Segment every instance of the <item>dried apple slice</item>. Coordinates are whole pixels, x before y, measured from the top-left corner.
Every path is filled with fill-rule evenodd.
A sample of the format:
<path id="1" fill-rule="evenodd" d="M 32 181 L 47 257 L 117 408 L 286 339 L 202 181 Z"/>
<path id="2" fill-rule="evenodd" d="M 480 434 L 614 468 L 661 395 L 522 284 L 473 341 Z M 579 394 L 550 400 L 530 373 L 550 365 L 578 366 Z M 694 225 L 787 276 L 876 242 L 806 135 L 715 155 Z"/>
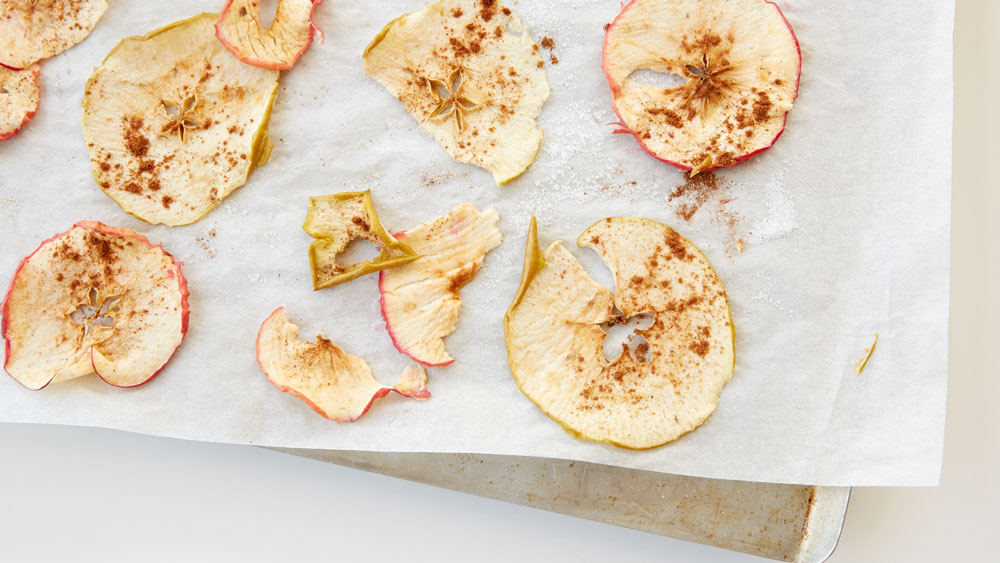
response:
<path id="1" fill-rule="evenodd" d="M 445 349 L 444 338 L 455 330 L 461 305 L 460 290 L 475 277 L 487 252 L 502 244 L 502 235 L 497 226 L 499 216 L 493 208 L 481 213 L 471 205 L 462 203 L 443 216 L 396 236 L 420 254 L 420 258 L 407 265 L 380 272 L 379 281 L 381 311 L 394 346 L 419 363 L 430 366 L 440 366 L 452 363 L 454 359 Z"/>
<path id="2" fill-rule="evenodd" d="M 312 10 L 323 0 L 278 0 L 275 16 L 269 28 L 264 29 L 260 21 L 261 0 L 227 0 L 215 25 L 216 35 L 229 51 L 243 62 L 266 69 L 283 70 L 291 68 L 311 43 L 318 29 L 312 21 Z"/>
<path id="3" fill-rule="evenodd" d="M 23 126 L 29 122 L 36 113 L 40 100 L 41 91 L 38 81 L 40 66 L 35 64 L 19 72 L 0 66 L 0 142 L 9 139 L 16 135 Z"/>
<path id="4" fill-rule="evenodd" d="M 153 245 L 143 236 L 131 231 L 94 222 L 80 222 L 68 231 L 45 241 L 18 265 L 2 306 L 3 321 L 0 327 L 6 350 L 5 371 L 28 389 L 38 390 L 53 382 L 95 373 L 108 383 L 120 387 L 132 387 L 147 382 L 164 367 L 182 341 L 188 326 L 188 289 L 180 264 L 159 245 Z"/>
<path id="5" fill-rule="evenodd" d="M 702 424 L 715 409 L 722 389 L 731 377 L 734 367 L 733 331 L 725 289 L 702 252 L 670 228 L 646 219 L 608 218 L 592 225 L 578 238 L 578 245 L 596 250 L 614 274 L 616 294 L 593 281 L 558 239 L 541 252 L 534 218 L 529 231 L 520 288 L 504 319 L 509 368 L 522 392 L 574 436 L 635 449 L 653 448 L 675 439 Z M 649 358 L 634 357 L 625 344 L 623 353 L 609 364 L 602 353 L 605 333 L 600 324 L 642 314 L 653 315 L 653 325 L 636 333 L 647 339 Z"/>
<path id="6" fill-rule="evenodd" d="M 505 184 L 525 171 L 535 158 L 543 135 L 536 122 L 550 91 L 537 46 L 517 16 L 498 1 L 440 0 L 416 12 L 399 17 L 388 24 L 367 47 L 363 56 L 366 73 L 401 101 L 423 130 L 437 140 L 448 154 L 458 161 L 474 164 L 491 171 L 497 184 Z"/>
<path id="7" fill-rule="evenodd" d="M 0 65 L 16 70 L 23 69 L 35 62 L 58 54 L 84 40 L 91 32 L 108 7 L 106 0 L 0 0 Z"/>
<path id="8" fill-rule="evenodd" d="M 277 90 L 279 72 L 247 66 L 231 55 L 214 37 L 215 14 L 202 14 L 141 36 L 123 39 L 88 80 L 84 100 L 83 127 L 95 178 L 103 191 L 129 213 L 145 221 L 173 226 L 193 223 L 221 203 L 222 199 L 246 182 L 251 171 L 266 162 L 272 146 L 266 129 Z"/>
<path id="9" fill-rule="evenodd" d="M 282 306 L 266 319 L 259 330 L 256 346 L 258 363 L 270 382 L 280 390 L 291 394 L 303 400 L 316 412 L 326 418 L 339 422 L 353 422 L 366 413 L 376 399 L 382 398 L 392 391 L 407 397 L 423 400 L 431 397 L 426 388 L 427 376 L 423 368 L 407 367 L 394 387 L 385 387 L 375 380 L 367 363 L 361 358 L 348 354 L 329 340 L 318 334 L 315 344 L 297 339 L 298 327 L 287 319 Z"/>
<path id="10" fill-rule="evenodd" d="M 399 266 L 416 260 L 418 256 L 408 245 L 399 241 L 385 230 L 379 219 L 370 195 L 370 190 L 360 192 L 346 192 L 325 196 L 311 198 L 306 220 L 303 229 L 316 240 L 310 245 L 309 254 L 314 290 L 320 289 L 343 283 L 364 275 L 388 268 Z M 382 250 L 379 256 L 373 259 L 346 266 L 337 263 L 337 256 L 346 249 L 350 242 L 357 239 L 366 240 L 375 244 Z"/>
<path id="11" fill-rule="evenodd" d="M 709 2 L 693 2 L 682 0 L 632 0 L 607 29 L 603 51 L 603 67 L 610 86 L 613 108 L 624 124 L 618 132 L 632 134 L 646 152 L 657 158 L 684 170 L 710 170 L 735 165 L 771 147 L 783 131 L 786 117 L 797 95 L 801 64 L 798 40 L 776 4 L 762 0 L 724 0 Z M 678 87 L 664 88 L 642 83 L 632 77 L 634 72 L 645 69 L 682 77 L 687 81 Z"/>

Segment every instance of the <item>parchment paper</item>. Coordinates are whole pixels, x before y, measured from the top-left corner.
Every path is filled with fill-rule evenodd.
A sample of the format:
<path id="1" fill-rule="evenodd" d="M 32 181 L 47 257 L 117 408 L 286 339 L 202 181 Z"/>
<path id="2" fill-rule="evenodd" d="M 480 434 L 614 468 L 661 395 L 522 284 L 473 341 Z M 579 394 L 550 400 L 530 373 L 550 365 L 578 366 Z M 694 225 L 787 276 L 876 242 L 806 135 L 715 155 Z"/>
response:
<path id="1" fill-rule="evenodd" d="M 270 128 L 276 147 L 269 163 L 212 213 L 188 228 L 152 227 L 124 213 L 94 184 L 80 126 L 83 83 L 118 40 L 221 6 L 222 1 L 113 2 L 92 36 L 79 46 L 42 64 L 42 104 L 32 124 L 0 148 L 0 275 L 5 285 L 19 261 L 44 239 L 86 218 L 143 232 L 183 260 L 191 291 L 191 331 L 171 363 L 152 382 L 134 389 L 116 389 L 91 376 L 33 392 L 0 377 L 0 421 L 92 425 L 181 438 L 285 447 L 537 455 L 717 478 L 828 485 L 930 485 L 938 482 L 942 450 L 946 378 L 952 91 L 952 2 L 896 0 L 838 3 L 821 0 L 778 0 L 803 46 L 801 93 L 779 143 L 747 164 L 718 173 L 722 185 L 688 222 L 675 213 L 685 199 L 668 197 L 684 180 L 680 172 L 649 157 L 627 136 L 611 134 L 614 117 L 600 63 L 603 28 L 620 10 L 616 0 L 519 1 L 510 3 L 538 40 L 551 36 L 559 63 L 546 65 L 553 91 L 540 120 L 546 135 L 538 159 L 522 178 L 498 188 L 484 170 L 455 162 L 418 128 L 397 100 L 363 74 L 360 56 L 366 44 L 388 20 L 423 6 L 422 0 L 367 2 L 325 0 L 315 12 L 327 42 L 311 46 L 294 69 L 284 73 Z M 501 320 L 518 283 L 529 215 L 537 215 L 543 244 L 557 237 L 571 241 L 593 221 L 610 215 L 645 216 L 672 225 L 704 250 L 728 288 L 737 334 L 737 368 L 716 412 L 700 429 L 665 447 L 639 453 L 573 439 L 518 391 L 507 368 Z M 449 367 L 430 369 L 430 401 L 386 397 L 356 424 L 334 424 L 267 382 L 254 360 L 254 339 L 261 321 L 282 304 L 305 338 L 320 332 L 369 362 L 379 380 L 391 383 L 410 360 L 393 348 L 380 316 L 375 276 L 313 293 L 303 223 L 308 196 L 370 188 L 385 225 L 398 231 L 436 217 L 462 201 L 499 210 L 505 243 L 489 255 L 477 278 L 464 291 L 459 327 L 446 341 L 457 361 Z M 598 281 L 611 285 L 610 275 L 594 254 L 571 248 Z M 878 347 L 861 376 L 852 368 L 878 332 Z"/>

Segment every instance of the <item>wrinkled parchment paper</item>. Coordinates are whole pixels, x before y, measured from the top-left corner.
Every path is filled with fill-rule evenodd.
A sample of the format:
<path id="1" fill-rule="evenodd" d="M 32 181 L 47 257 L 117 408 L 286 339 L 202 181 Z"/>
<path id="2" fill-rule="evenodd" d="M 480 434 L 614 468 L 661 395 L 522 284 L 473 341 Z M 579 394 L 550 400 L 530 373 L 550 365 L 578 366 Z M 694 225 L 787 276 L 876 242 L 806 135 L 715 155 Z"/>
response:
<path id="1" fill-rule="evenodd" d="M 0 420 L 99 426 L 191 439 L 286 447 L 531 455 L 571 459 L 716 478 L 829 485 L 928 485 L 937 483 L 942 452 L 946 379 L 952 91 L 952 2 L 778 0 L 803 46 L 801 94 L 775 147 L 744 165 L 717 173 L 721 185 L 687 222 L 675 212 L 690 199 L 668 197 L 684 181 L 680 172 L 647 156 L 628 135 L 610 135 L 615 120 L 600 63 L 603 28 L 620 10 L 616 0 L 512 1 L 536 41 L 550 36 L 558 63 L 546 65 L 553 91 L 540 120 L 546 135 L 537 161 L 523 176 L 501 189 L 484 170 L 454 162 L 417 127 L 398 101 L 363 73 L 360 53 L 385 22 L 423 6 L 422 0 L 372 2 L 324 1 L 315 12 L 327 42 L 311 46 L 294 69 L 284 72 L 270 127 L 275 147 L 269 164 L 202 221 L 179 229 L 148 225 L 122 212 L 93 181 L 79 123 L 84 82 L 118 40 L 221 6 L 222 0 L 151 4 L 114 0 L 90 39 L 42 65 L 42 102 L 34 121 L 12 140 L 0 144 L 0 283 L 6 284 L 20 259 L 46 238 L 85 218 L 138 230 L 183 260 L 191 291 L 191 331 L 163 373 L 139 389 L 116 389 L 91 376 L 33 392 L 0 377 Z M 612 215 L 644 216 L 670 224 L 704 250 L 728 288 L 737 334 L 737 368 L 716 412 L 700 429 L 664 447 L 641 453 L 574 439 L 518 392 L 506 364 L 501 320 L 518 283 L 529 215 L 538 215 L 541 241 L 574 238 L 595 220 Z M 402 230 L 442 214 L 461 201 L 498 209 L 506 242 L 488 256 L 477 278 L 464 291 L 459 327 L 446 341 L 457 362 L 429 370 L 432 399 L 422 403 L 391 395 L 355 424 L 334 424 L 267 382 L 254 360 L 254 339 L 261 321 L 280 304 L 310 339 L 318 331 L 369 362 L 377 378 L 390 384 L 410 361 L 393 348 L 380 316 L 375 276 L 313 293 L 302 226 L 309 196 L 370 188 L 386 226 Z M 570 247 L 597 280 L 610 285 L 612 278 L 595 254 Z M 861 376 L 853 369 L 878 332 L 878 346 Z"/>

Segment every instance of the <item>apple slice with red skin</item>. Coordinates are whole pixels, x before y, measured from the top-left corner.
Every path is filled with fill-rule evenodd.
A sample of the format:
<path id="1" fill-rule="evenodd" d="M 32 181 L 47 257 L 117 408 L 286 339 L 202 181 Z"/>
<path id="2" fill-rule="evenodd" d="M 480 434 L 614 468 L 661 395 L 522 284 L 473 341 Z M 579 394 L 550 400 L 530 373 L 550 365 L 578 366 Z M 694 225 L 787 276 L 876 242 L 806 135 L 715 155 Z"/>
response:
<path id="1" fill-rule="evenodd" d="M 3 320 L 0 329 L 6 352 L 4 369 L 16 380 L 28 389 L 38 390 L 53 382 L 95 373 L 108 383 L 120 387 L 132 387 L 147 382 L 164 367 L 182 341 L 187 330 L 189 313 L 187 284 L 179 263 L 159 245 L 153 245 L 143 236 L 131 231 L 84 220 L 65 232 L 45 241 L 19 264 L 2 305 Z"/>
<path id="2" fill-rule="evenodd" d="M 90 33 L 107 9 L 107 0 L 2 0 L 0 4 L 0 65 L 15 70 L 21 70 L 35 62 L 58 54 L 84 40 Z"/>
<path id="3" fill-rule="evenodd" d="M 41 69 L 37 63 L 28 68 L 17 71 L 0 66 L 0 142 L 9 139 L 16 135 L 23 126 L 30 122 L 37 110 L 40 100 L 41 91 L 38 78 Z"/>
<path id="4" fill-rule="evenodd" d="M 380 271 L 379 283 L 381 311 L 394 346 L 419 363 L 429 366 L 441 366 L 450 364 L 455 360 L 445 349 L 444 338 L 455 330 L 461 304 L 460 289 L 474 278 L 487 253 L 501 244 L 503 236 L 497 226 L 499 216 L 493 208 L 481 213 L 469 204 L 461 204 L 446 215 L 402 233 L 396 234 L 396 238 L 407 245 L 421 257 L 406 265 Z"/>
<path id="5" fill-rule="evenodd" d="M 383 386 L 375 380 L 367 363 L 359 357 L 348 354 L 329 340 L 318 334 L 315 343 L 297 339 L 298 327 L 287 319 L 283 307 L 279 307 L 262 324 L 256 341 L 257 361 L 268 380 L 280 390 L 302 399 L 317 413 L 336 422 L 353 422 L 366 413 L 375 401 L 393 391 L 407 397 L 423 400 L 430 398 L 430 393 L 426 388 L 427 376 L 423 368 L 407 367 L 393 387 Z"/>
<path id="6" fill-rule="evenodd" d="M 644 150 L 656 158 L 684 170 L 709 170 L 733 166 L 771 147 L 784 130 L 786 116 L 797 96 L 801 65 L 799 44 L 791 27 L 776 4 L 762 0 L 719 0 L 707 3 L 689 0 L 632 0 L 606 30 L 602 64 L 610 87 L 613 109 L 623 123 L 615 133 L 632 134 Z M 634 72 L 645 69 L 686 78 L 686 83 L 669 89 L 643 84 L 631 77 Z"/>
<path id="7" fill-rule="evenodd" d="M 312 42 L 318 29 L 312 20 L 313 9 L 323 0 L 279 0 L 274 18 L 269 28 L 265 30 L 260 22 L 261 0 L 227 0 L 215 25 L 216 36 L 229 51 L 240 60 L 251 65 L 272 70 L 285 70 L 292 67 Z M 324 38 L 320 30 L 320 42 Z"/>

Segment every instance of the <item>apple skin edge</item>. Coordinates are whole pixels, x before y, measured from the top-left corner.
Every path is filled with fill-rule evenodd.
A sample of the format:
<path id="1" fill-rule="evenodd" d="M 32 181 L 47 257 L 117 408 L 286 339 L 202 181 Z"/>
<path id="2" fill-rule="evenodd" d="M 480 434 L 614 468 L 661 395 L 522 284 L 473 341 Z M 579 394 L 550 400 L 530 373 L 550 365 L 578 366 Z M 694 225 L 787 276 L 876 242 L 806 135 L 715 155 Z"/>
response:
<path id="1" fill-rule="evenodd" d="M 403 396 L 418 399 L 429 399 L 431 395 L 426 387 L 414 393 L 407 393 L 400 391 L 394 387 L 384 387 L 376 391 L 360 413 L 352 418 L 333 418 L 315 403 L 295 389 L 275 382 L 265 370 L 265 375 L 270 383 L 280 390 L 300 399 L 306 403 L 312 410 L 321 416 L 338 423 L 345 423 L 354 422 L 366 414 L 376 400 L 383 398 L 391 391 L 395 392 Z M 284 311 L 284 306 L 280 306 L 271 313 L 260 326 L 255 344 L 255 354 L 258 365 L 262 365 L 260 358 L 260 343 L 262 330 L 274 316 Z"/>
<path id="2" fill-rule="evenodd" d="M 188 330 L 190 309 L 188 301 L 189 293 L 186 279 L 181 271 L 182 263 L 176 259 L 160 245 L 151 245 L 146 237 L 130 230 L 109 226 L 99 222 L 87 221 L 79 221 L 72 228 L 46 239 L 30 254 L 21 260 L 12 278 L 0 309 L 2 316 L 0 323 L 0 336 L 4 341 L 5 354 L 4 367 L 5 372 L 9 362 L 11 350 L 11 340 L 8 336 L 8 322 L 9 300 L 14 287 L 14 283 L 24 265 L 40 250 L 49 243 L 66 235 L 74 228 L 79 227 L 85 228 L 98 233 L 127 238 L 132 238 L 158 249 L 171 259 L 174 268 L 167 275 L 178 280 L 178 289 L 181 294 L 182 317 L 181 322 L 181 339 L 177 347 L 181 344 Z M 140 382 L 133 385 L 118 385 L 104 378 L 97 370 L 93 360 L 94 354 L 94 348 L 90 349 L 91 365 L 95 374 L 105 382 L 115 387 L 124 388 L 136 387 L 149 381 L 161 372 L 176 351 L 176 346 L 165 362 L 147 377 Z M 36 389 L 26 386 L 15 378 L 11 377 L 27 389 L 40 390 L 47 386 L 55 376 L 54 373 L 47 383 Z"/>
<path id="3" fill-rule="evenodd" d="M 317 32 L 321 44 L 325 42 L 325 37 L 322 31 L 312 20 L 312 10 L 324 0 L 313 0 L 309 18 L 310 29 L 308 39 L 302 49 L 295 53 L 289 62 L 274 62 L 241 55 L 236 47 L 227 41 L 221 27 L 222 22 L 231 6 L 235 0 L 227 0 L 220 13 L 219 18 L 215 24 L 216 36 L 219 40 L 236 58 L 245 63 L 270 70 L 287 70 L 293 67 L 300 57 L 312 43 Z"/>
<path id="4" fill-rule="evenodd" d="M 406 355 L 419 364 L 429 367 L 441 367 L 449 365 L 455 361 L 454 358 L 440 363 L 432 363 L 421 359 L 412 354 L 409 350 L 404 348 L 397 340 L 392 328 L 387 311 L 384 295 L 383 287 L 385 270 L 380 270 L 378 280 L 380 312 L 385 324 L 387 332 L 394 347 L 400 352 Z M 405 238 L 406 231 L 400 231 L 390 233 L 398 239 Z"/>
<path id="5" fill-rule="evenodd" d="M 607 28 L 605 32 L 605 38 L 602 50 L 602 59 L 601 66 L 604 71 L 610 88 L 612 108 L 617 117 L 622 118 L 615 101 L 622 87 L 613 80 L 607 67 L 607 58 L 606 48 L 608 35 L 628 9 L 639 0 L 631 0 L 628 4 L 624 5 L 621 11 Z M 611 134 L 624 134 L 631 135 L 645 152 L 654 158 L 684 171 L 692 171 L 693 167 L 666 159 L 658 156 L 649 149 L 640 136 L 630 129 L 624 122 L 611 123 L 617 127 Z M 795 44 L 798 57 L 798 71 L 796 80 L 795 99 L 797 98 L 801 76 L 802 59 L 800 44 L 792 27 L 778 5 L 771 1 L 764 2 L 772 6 L 778 13 L 792 37 Z M 735 166 L 771 148 L 783 133 L 787 119 L 786 113 L 781 128 L 768 145 L 750 153 L 736 157 L 735 162 L 727 167 Z M 718 166 L 710 166 L 700 170 L 704 172 L 716 170 L 726 167 Z"/>
<path id="6" fill-rule="evenodd" d="M 37 112 L 41 99 L 41 95 L 39 95 L 39 103 L 36 103 L 33 109 L 26 113 L 22 121 L 13 131 L 5 132 L 0 132 L 0 141 L 5 141 L 12 138 L 19 133 L 22 128 L 30 122 Z M 39 94 L 41 94 L 41 86 L 38 79 L 42 68 L 39 66 L 32 72 L 34 84 L 39 88 Z M 25 69 L 16 69 L 0 63 L 2 66 L 15 71 L 22 71 Z"/>

